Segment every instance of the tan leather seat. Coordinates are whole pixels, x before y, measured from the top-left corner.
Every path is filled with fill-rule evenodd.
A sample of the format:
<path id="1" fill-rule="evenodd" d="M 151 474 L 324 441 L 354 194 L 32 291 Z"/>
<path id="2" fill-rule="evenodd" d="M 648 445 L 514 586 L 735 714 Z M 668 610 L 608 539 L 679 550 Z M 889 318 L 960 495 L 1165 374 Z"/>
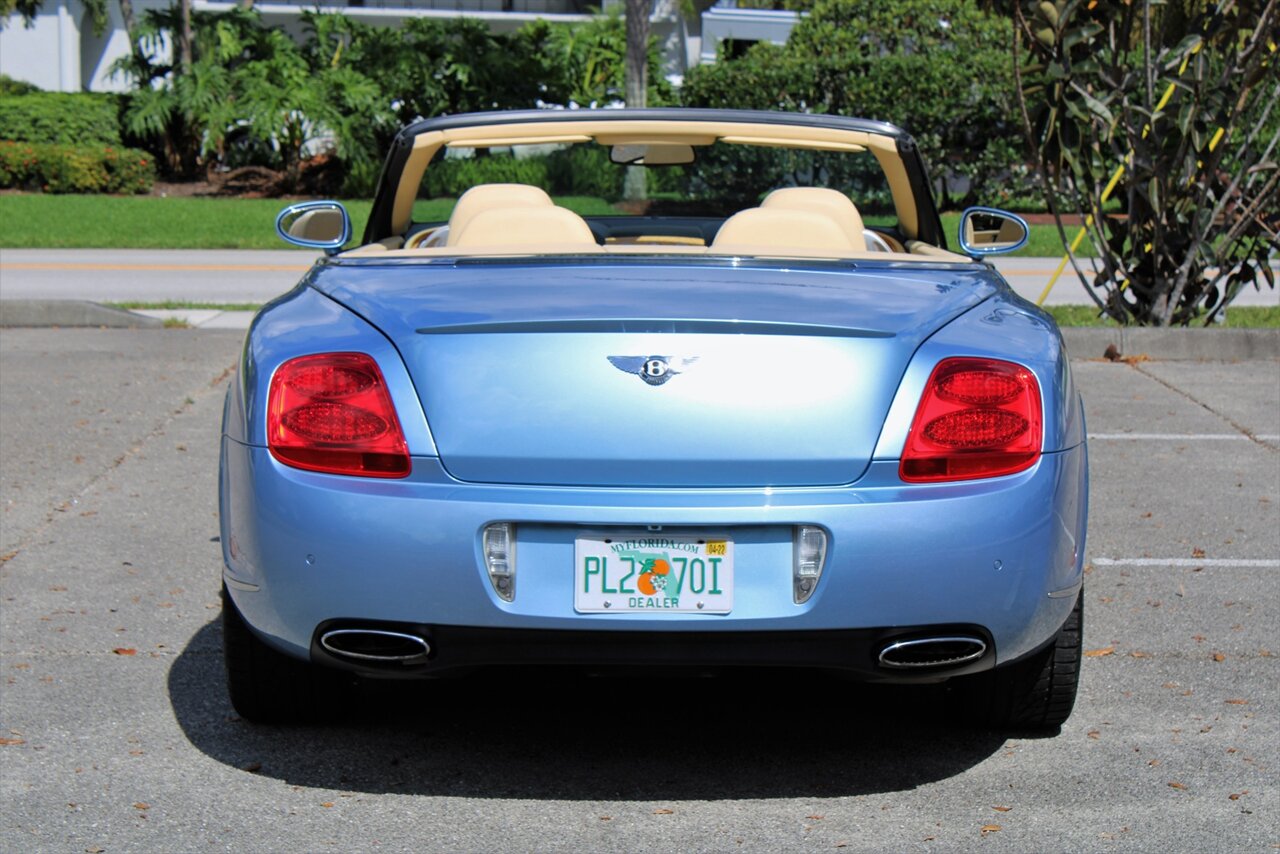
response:
<path id="1" fill-rule="evenodd" d="M 777 189 L 769 193 L 760 205 L 765 209 L 802 210 L 825 215 L 844 230 L 852 246 L 858 249 L 865 248 L 864 224 L 861 216 L 853 202 L 841 192 L 829 188 L 793 187 Z"/>
<path id="2" fill-rule="evenodd" d="M 478 211 L 462 228 L 455 232 L 451 229 L 449 246 L 459 248 L 499 247 L 516 249 L 520 248 L 559 252 L 572 251 L 602 251 L 585 221 L 572 211 L 558 207 L 531 207 L 525 206 Z"/>
<path id="3" fill-rule="evenodd" d="M 828 216 L 815 212 L 775 207 L 746 209 L 735 214 L 725 221 L 718 232 L 709 250 L 712 254 L 785 255 L 791 250 L 807 255 L 828 251 L 839 256 L 863 250 L 862 243 L 854 244 L 844 229 Z"/>
<path id="4" fill-rule="evenodd" d="M 470 188 L 459 198 L 450 217 L 445 245 L 454 246 L 473 218 L 482 212 L 497 209 L 510 209 L 526 207 L 549 208 L 555 206 L 548 194 L 539 187 L 520 184 L 485 184 Z"/>

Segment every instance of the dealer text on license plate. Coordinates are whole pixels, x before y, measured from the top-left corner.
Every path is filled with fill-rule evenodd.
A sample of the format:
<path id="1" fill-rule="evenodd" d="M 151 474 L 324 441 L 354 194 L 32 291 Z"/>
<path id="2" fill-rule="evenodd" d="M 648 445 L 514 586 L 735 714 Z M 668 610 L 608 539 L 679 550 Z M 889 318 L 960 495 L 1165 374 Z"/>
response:
<path id="1" fill-rule="evenodd" d="M 733 601 L 733 542 L 724 537 L 653 534 L 631 536 L 581 537 L 575 540 L 575 611 L 591 613 L 665 612 L 722 614 L 731 612 Z"/>

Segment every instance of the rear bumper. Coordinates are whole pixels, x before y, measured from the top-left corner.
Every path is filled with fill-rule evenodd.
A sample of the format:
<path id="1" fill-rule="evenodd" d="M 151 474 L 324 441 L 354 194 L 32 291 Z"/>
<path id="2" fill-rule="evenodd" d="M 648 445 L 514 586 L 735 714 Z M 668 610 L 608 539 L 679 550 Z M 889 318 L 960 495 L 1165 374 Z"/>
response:
<path id="1" fill-rule="evenodd" d="M 376 678 L 413 678 L 443 676 L 480 668 L 562 667 L 595 670 L 642 668 L 704 670 L 739 667 L 808 668 L 844 672 L 870 682 L 921 682 L 986 671 L 995 665 L 995 653 L 989 635 L 978 626 L 967 625 L 807 631 L 705 632 L 503 629 L 343 620 L 332 620 L 317 626 L 310 648 L 310 658 L 315 663 Z M 332 654 L 320 641 L 326 632 L 348 628 L 374 628 L 422 637 L 432 650 L 426 660 L 372 664 Z M 886 667 L 879 662 L 880 652 L 897 641 L 959 635 L 982 643 L 983 653 L 961 664 L 905 670 Z"/>
<path id="2" fill-rule="evenodd" d="M 507 663 L 785 664 L 842 668 L 872 678 L 886 675 L 867 662 L 887 635 L 965 626 L 991 640 L 981 668 L 1020 658 L 1046 643 L 1066 619 L 1079 589 L 1083 560 L 1087 478 L 1084 447 L 1044 456 L 1032 470 L 1008 477 L 948 485 L 905 485 L 897 481 L 895 461 L 874 462 L 858 485 L 833 488 L 701 490 L 618 490 L 461 484 L 449 478 L 434 458 L 415 458 L 413 476 L 402 481 L 375 481 L 302 472 L 279 465 L 264 449 L 223 438 L 221 513 L 227 588 L 251 628 L 275 648 L 300 658 L 311 656 L 321 625 L 378 621 L 425 628 L 436 640 L 437 658 L 422 670 Z M 736 543 L 737 593 L 731 614 L 579 614 L 573 610 L 573 541 L 583 530 L 643 531 L 647 528 L 726 532 Z M 830 536 L 826 568 L 812 599 L 800 606 L 791 601 L 791 531 L 799 524 L 822 526 Z M 504 602 L 493 592 L 481 562 L 480 531 L 494 520 L 516 523 L 516 601 Z"/>

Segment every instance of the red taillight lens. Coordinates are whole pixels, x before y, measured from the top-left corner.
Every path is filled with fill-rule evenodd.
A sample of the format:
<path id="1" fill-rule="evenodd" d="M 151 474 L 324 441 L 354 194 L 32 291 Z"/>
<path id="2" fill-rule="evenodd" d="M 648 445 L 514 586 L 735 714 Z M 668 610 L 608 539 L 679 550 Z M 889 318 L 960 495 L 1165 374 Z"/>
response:
<path id="1" fill-rule="evenodd" d="M 952 358 L 939 363 L 930 378 L 910 428 L 900 465 L 900 477 L 907 482 L 929 482 L 974 479 L 1011 474 L 1029 468 L 1040 457 L 1042 441 L 1041 403 L 1038 383 L 1031 371 L 1015 363 L 979 358 Z"/>
<path id="2" fill-rule="evenodd" d="M 275 458 L 286 465 L 314 471 L 371 477 L 404 477 L 412 468 L 407 446 L 381 372 L 371 357 L 361 353 L 331 353 L 300 357 L 282 364 L 271 380 L 268 405 L 268 447 Z"/>

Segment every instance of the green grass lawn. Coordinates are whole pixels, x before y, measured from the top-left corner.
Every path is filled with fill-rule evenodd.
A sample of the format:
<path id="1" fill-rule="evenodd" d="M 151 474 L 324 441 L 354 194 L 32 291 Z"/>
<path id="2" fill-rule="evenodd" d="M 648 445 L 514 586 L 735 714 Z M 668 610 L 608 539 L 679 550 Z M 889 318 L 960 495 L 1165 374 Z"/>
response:
<path id="1" fill-rule="evenodd" d="M 9 248 L 283 249 L 287 246 L 274 233 L 274 218 L 285 205 L 280 200 L 134 197 L 87 195 L 28 195 L 0 194 L 0 247 Z M 352 201 L 347 205 L 358 228 L 363 226 L 371 204 L 366 201 Z"/>
<path id="2" fill-rule="evenodd" d="M 184 197 L 126 197 L 95 195 L 0 194 L 0 248 L 255 249 L 291 249 L 275 235 L 274 218 L 289 202 L 269 199 L 227 199 Z M 605 201 L 592 197 L 558 197 L 555 202 L 585 216 L 617 213 Z M 438 199 L 415 203 L 414 218 L 419 222 L 447 220 L 455 200 Z M 369 200 L 345 200 L 358 236 L 362 232 L 371 207 Z"/>
<path id="3" fill-rule="evenodd" d="M 289 247 L 274 234 L 274 218 L 287 202 L 268 199 L 227 199 L 180 197 L 124 197 L 93 195 L 0 194 L 0 248 L 271 249 L 285 249 Z M 1033 225 L 1029 245 L 1015 254 L 1023 256 L 1053 256 L 1062 254 L 1055 226 Z M 591 197 L 558 197 L 555 202 L 584 216 L 617 214 L 605 200 Z M 451 198 L 417 202 L 413 217 L 418 222 L 446 220 L 455 202 Z M 358 236 L 362 231 L 372 203 L 366 200 L 345 200 Z M 954 242 L 960 215 L 947 213 L 942 219 L 949 240 Z"/>

